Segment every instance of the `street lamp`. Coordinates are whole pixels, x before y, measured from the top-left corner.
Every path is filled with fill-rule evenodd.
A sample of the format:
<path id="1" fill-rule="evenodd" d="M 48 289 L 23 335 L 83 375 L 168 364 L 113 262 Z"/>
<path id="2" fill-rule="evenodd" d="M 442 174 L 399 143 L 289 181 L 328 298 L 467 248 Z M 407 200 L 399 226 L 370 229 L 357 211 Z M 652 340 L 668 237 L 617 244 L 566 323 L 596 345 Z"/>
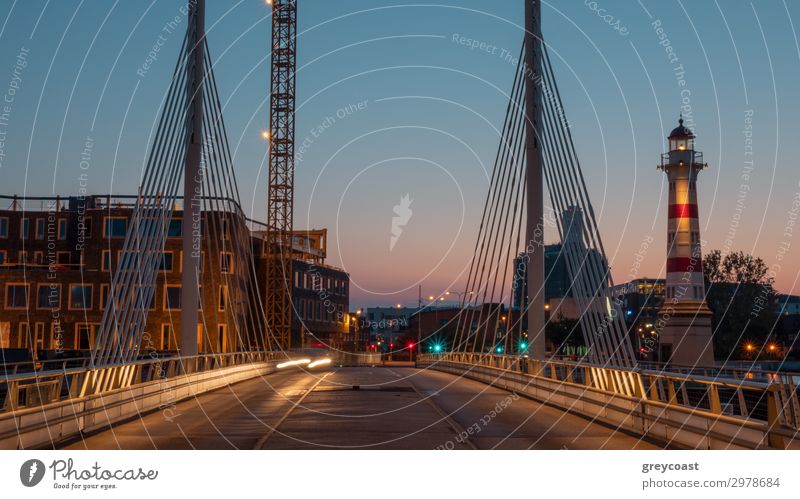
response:
<path id="1" fill-rule="evenodd" d="M 449 295 L 453 294 L 459 297 L 459 300 L 462 300 L 465 295 L 473 295 L 474 291 L 455 292 L 447 291 L 446 290 L 445 295 Z"/>

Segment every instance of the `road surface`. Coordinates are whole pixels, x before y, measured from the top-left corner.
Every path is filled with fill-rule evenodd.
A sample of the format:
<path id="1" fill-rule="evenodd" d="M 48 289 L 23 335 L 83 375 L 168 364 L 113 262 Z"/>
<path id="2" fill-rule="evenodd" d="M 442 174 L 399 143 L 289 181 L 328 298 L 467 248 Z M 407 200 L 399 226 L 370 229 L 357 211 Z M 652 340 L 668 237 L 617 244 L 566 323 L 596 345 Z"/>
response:
<path id="1" fill-rule="evenodd" d="M 484 384 L 437 371 L 394 367 L 333 368 L 308 374 L 295 368 L 229 386 L 145 415 L 141 418 L 118 424 L 107 430 L 64 443 L 66 449 L 432 449 L 653 449 L 653 444 L 585 419 Z"/>

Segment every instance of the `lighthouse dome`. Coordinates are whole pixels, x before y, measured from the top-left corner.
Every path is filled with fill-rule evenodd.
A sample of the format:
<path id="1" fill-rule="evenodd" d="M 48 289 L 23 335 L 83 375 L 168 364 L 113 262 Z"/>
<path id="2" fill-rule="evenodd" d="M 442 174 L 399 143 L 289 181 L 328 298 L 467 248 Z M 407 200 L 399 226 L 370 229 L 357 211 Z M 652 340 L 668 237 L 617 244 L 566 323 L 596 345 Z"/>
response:
<path id="1" fill-rule="evenodd" d="M 695 137 L 692 131 L 688 128 L 683 125 L 684 121 L 681 117 L 679 120 L 679 126 L 672 130 L 668 138 L 670 139 L 677 138 L 693 138 Z"/>

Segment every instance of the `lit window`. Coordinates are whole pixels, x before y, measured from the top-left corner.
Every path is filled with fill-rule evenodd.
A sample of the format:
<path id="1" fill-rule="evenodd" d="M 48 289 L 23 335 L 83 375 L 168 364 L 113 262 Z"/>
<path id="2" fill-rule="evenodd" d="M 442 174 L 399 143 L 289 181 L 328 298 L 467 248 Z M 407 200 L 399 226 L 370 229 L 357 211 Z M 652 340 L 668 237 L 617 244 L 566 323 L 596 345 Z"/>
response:
<path id="1" fill-rule="evenodd" d="M 13 309 L 26 309 L 28 306 L 28 291 L 29 285 L 25 284 L 6 284 L 6 308 Z"/>
<path id="2" fill-rule="evenodd" d="M 69 300 L 70 298 L 69 308 L 73 310 L 88 310 L 92 308 L 92 285 L 70 285 L 70 293 Z"/>

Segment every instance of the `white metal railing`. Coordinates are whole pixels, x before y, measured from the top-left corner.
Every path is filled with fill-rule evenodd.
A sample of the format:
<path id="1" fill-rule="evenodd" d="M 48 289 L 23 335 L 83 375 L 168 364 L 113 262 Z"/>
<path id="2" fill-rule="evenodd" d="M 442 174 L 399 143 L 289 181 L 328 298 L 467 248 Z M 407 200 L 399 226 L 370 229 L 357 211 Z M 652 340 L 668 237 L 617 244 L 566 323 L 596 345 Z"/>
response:
<path id="1" fill-rule="evenodd" d="M 718 369 L 706 371 L 696 368 L 691 374 L 638 368 L 628 370 L 581 362 L 558 360 L 547 360 L 541 361 L 517 356 L 480 353 L 447 353 L 436 355 L 428 354 L 419 356 L 418 363 L 429 364 L 455 364 L 469 370 L 470 366 L 488 367 L 511 373 L 519 373 L 560 382 L 567 385 L 583 387 L 651 402 L 662 403 L 717 415 L 721 415 L 768 423 L 770 427 L 784 426 L 800 432 L 800 404 L 798 400 L 798 390 L 791 373 L 772 373 L 772 377 L 760 371 L 753 372 L 751 377 L 741 370 L 728 370 L 723 373 Z M 730 377 L 719 375 L 730 373 Z"/>
<path id="2" fill-rule="evenodd" d="M 89 366 L 89 359 L 69 359 L 34 363 L 28 362 L 5 365 L 5 370 L 0 377 L 0 414 L 24 408 L 38 406 L 96 394 L 158 380 L 162 380 L 188 374 L 199 373 L 241 365 L 262 363 L 290 358 L 291 352 L 237 352 L 233 353 L 208 354 L 189 357 L 148 358 L 127 364 L 113 365 L 94 369 Z"/>

